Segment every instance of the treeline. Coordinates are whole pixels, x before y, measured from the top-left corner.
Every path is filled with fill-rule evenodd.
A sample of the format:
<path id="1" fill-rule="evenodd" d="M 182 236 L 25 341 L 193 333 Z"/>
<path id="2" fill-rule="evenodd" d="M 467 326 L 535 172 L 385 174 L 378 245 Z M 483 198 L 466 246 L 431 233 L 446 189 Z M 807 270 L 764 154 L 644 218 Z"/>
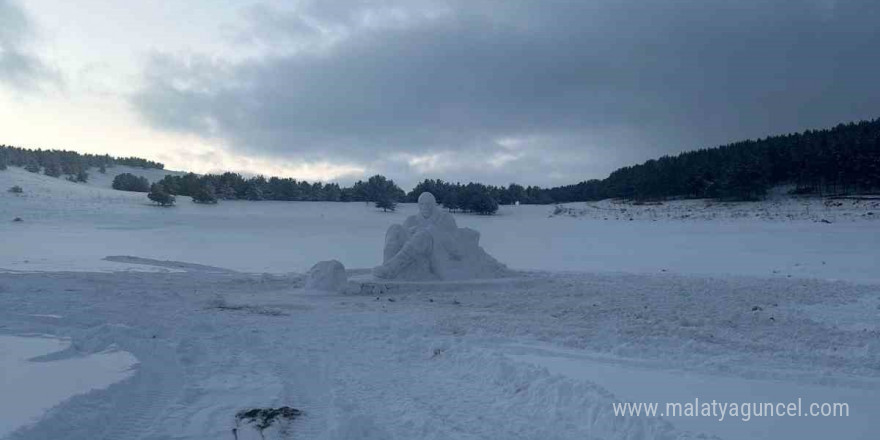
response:
<path id="1" fill-rule="evenodd" d="M 121 165 L 133 167 L 137 167 L 146 169 L 150 168 L 164 170 L 164 164 L 159 162 L 151 161 L 146 159 L 135 157 L 123 157 L 121 158 L 114 158 L 113 160 L 117 165 Z"/>
<path id="2" fill-rule="evenodd" d="M 171 195 L 185 195 L 209 203 L 222 199 L 308 201 L 369 201 L 384 209 L 392 209 L 400 201 L 414 202 L 422 191 L 431 191 L 441 204 L 452 210 L 487 214 L 495 211 L 498 204 L 547 204 L 619 198 L 646 200 L 678 197 L 753 200 L 763 197 L 771 186 L 783 184 L 794 184 L 794 191 L 802 194 L 837 195 L 880 191 L 880 119 L 843 124 L 833 128 L 745 141 L 653 159 L 641 164 L 618 169 L 604 179 L 587 180 L 577 184 L 544 189 L 536 186 L 494 186 L 477 183 L 462 184 L 426 179 L 407 194 L 390 179 L 377 175 L 348 187 L 341 187 L 337 184 L 311 183 L 290 178 L 244 177 L 236 173 L 174 176 L 168 175 L 157 184 Z M 55 150 L 28 150 L 0 145 L 0 170 L 8 164 L 52 175 L 66 174 L 74 177 L 91 167 L 104 168 L 116 164 L 164 169 L 163 164 L 137 158 L 115 158 Z M 144 191 L 143 182 L 129 182 Z"/>
<path id="3" fill-rule="evenodd" d="M 492 214 L 496 212 L 499 205 L 506 205 L 518 203 L 525 204 L 539 204 L 552 203 L 546 191 L 536 186 L 523 187 L 517 184 L 511 184 L 506 187 L 481 184 L 472 182 L 467 184 L 446 182 L 439 179 L 426 179 L 414 187 L 406 196 L 406 202 L 416 202 L 420 194 L 427 191 L 432 193 L 440 204 L 451 211 L 470 212 L 481 214 Z"/>
<path id="4" fill-rule="evenodd" d="M 353 202 L 351 201 L 374 202 L 379 209 L 394 210 L 398 202 L 410 201 L 415 202 L 422 191 L 430 191 L 444 207 L 454 211 L 492 214 L 498 210 L 499 188 L 473 183 L 465 185 L 448 183 L 438 180 L 426 180 L 407 195 L 394 181 L 377 174 L 364 181 L 359 181 L 349 187 L 341 187 L 335 183 L 310 182 L 287 178 L 257 176 L 247 178 L 237 173 L 228 172 L 221 174 L 198 175 L 193 173 L 182 175 L 168 175 L 151 185 L 146 179 L 125 173 L 116 176 L 112 185 L 115 189 L 192 197 L 195 203 L 216 203 L 220 200 L 327 201 Z M 533 190 L 531 186 L 528 190 L 522 188 L 523 194 Z M 514 200 L 501 196 L 502 201 Z"/>
<path id="5" fill-rule="evenodd" d="M 359 181 L 350 187 L 341 187 L 335 183 L 308 182 L 291 178 L 286 178 L 258 176 L 247 178 L 237 173 L 228 172 L 221 174 L 210 174 L 200 175 L 189 173 L 181 176 L 167 175 L 156 183 L 162 186 L 169 194 L 194 197 L 209 203 L 219 200 L 242 200 L 307 201 L 354 201 L 377 202 L 381 200 L 400 201 L 405 197 L 405 192 L 391 180 L 379 175 L 374 176 L 365 181 Z"/>
<path id="6" fill-rule="evenodd" d="M 140 158 L 133 157 L 117 158 L 107 155 L 82 154 L 73 151 L 57 150 L 28 149 L 4 145 L 0 145 L 0 171 L 10 166 L 20 167 L 34 173 L 40 172 L 53 177 L 68 176 L 68 180 L 83 182 L 87 181 L 89 168 L 96 168 L 101 172 L 106 172 L 106 168 L 118 165 L 125 165 L 135 167 L 164 169 L 164 164 Z"/>

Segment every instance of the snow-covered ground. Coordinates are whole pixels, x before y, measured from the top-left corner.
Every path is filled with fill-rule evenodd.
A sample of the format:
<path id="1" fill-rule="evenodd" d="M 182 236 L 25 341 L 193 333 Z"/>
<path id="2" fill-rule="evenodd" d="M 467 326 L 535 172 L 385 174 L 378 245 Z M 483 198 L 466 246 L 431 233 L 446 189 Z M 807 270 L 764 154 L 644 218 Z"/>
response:
<path id="1" fill-rule="evenodd" d="M 47 410 L 73 396 L 106 387 L 131 375 L 136 360 L 127 353 L 113 350 L 82 357 L 58 356 L 71 348 L 68 341 L 38 336 L 23 337 L 19 336 L 7 336 L 0 334 L 0 370 L 2 374 L 0 380 L 0 411 L 0 437 L 39 419 Z M 39 319 L 62 319 L 57 315 L 33 315 Z M 39 383 L 39 390 L 33 387 Z"/>
<path id="2" fill-rule="evenodd" d="M 481 230 L 483 246 L 498 259 L 523 272 L 504 280 L 444 283 L 374 283 L 361 269 L 380 263 L 384 229 L 415 211 L 409 204 L 387 215 L 361 203 L 222 202 L 215 206 L 194 205 L 182 196 L 174 209 L 150 206 L 145 195 L 108 190 L 110 178 L 75 184 L 13 168 L 0 172 L 0 190 L 19 184 L 25 193 L 0 195 L 0 335 L 54 335 L 72 344 L 56 358 L 88 358 L 112 348 L 138 359 L 134 375 L 107 387 L 66 399 L 36 422 L 8 435 L 8 439 L 166 439 L 261 438 L 256 428 L 235 422 L 235 413 L 245 409 L 289 406 L 305 411 L 301 418 L 266 429 L 265 438 L 360 439 L 511 439 L 836 438 L 874 438 L 880 425 L 873 416 L 880 402 L 880 270 L 880 224 L 866 217 L 826 223 L 797 218 L 785 221 L 721 216 L 713 221 L 641 218 L 621 221 L 552 215 L 554 206 L 504 207 L 496 217 L 457 215 L 458 224 Z M 771 418 L 717 422 L 704 418 L 614 416 L 613 402 L 694 400 L 848 401 L 851 415 L 846 418 Z M 302 273 L 316 261 L 334 258 L 344 262 L 353 278 L 345 295 L 305 291 Z M 16 396 L 0 394 L 1 407 L 16 404 Z M 33 393 L 42 393 L 40 381 L 31 381 Z"/>
<path id="3" fill-rule="evenodd" d="M 769 196 L 766 200 L 751 202 L 730 202 L 707 199 L 685 200 L 676 200 L 660 202 L 636 202 L 624 200 L 612 199 L 594 202 L 561 204 L 554 209 L 552 215 L 597 220 L 656 221 L 673 220 L 696 221 L 706 220 L 715 221 L 722 220 L 776 222 L 807 221 L 824 223 L 876 221 L 880 220 L 880 196 L 817 197 L 813 196 L 791 196 L 776 193 Z"/>
<path id="4" fill-rule="evenodd" d="M 101 260 L 106 256 L 122 255 L 205 264 L 249 272 L 272 273 L 305 272 L 318 260 L 337 259 L 348 267 L 365 268 L 380 264 L 385 231 L 392 222 L 399 223 L 416 211 L 415 205 L 402 204 L 396 213 L 384 213 L 365 203 L 224 201 L 217 205 L 199 205 L 182 196 L 174 208 L 163 209 L 152 206 L 144 194 L 109 190 L 111 177 L 119 172 L 146 173 L 154 180 L 164 171 L 114 167 L 101 177 L 93 175 L 89 184 L 76 184 L 11 167 L 0 175 L 0 269 L 20 271 L 47 270 L 131 270 L 133 266 Z M 747 219 L 720 219 L 712 222 L 669 219 L 654 221 L 615 221 L 581 217 L 553 216 L 554 206 L 503 206 L 497 216 L 456 215 L 458 224 L 480 230 L 482 247 L 512 267 L 522 269 L 603 272 L 671 273 L 834 279 L 880 283 L 876 258 L 880 244 L 879 223 L 868 219 L 828 224 L 807 219 L 782 222 Z M 18 196 L 4 191 L 15 184 L 26 191 Z M 24 221 L 10 223 L 17 216 Z M 757 211 L 762 205 L 751 205 Z"/>

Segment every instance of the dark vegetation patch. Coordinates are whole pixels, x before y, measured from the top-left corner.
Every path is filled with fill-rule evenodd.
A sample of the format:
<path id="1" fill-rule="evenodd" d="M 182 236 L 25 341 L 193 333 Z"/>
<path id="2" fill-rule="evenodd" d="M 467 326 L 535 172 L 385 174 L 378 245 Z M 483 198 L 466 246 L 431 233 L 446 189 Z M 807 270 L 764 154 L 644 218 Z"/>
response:
<path id="1" fill-rule="evenodd" d="M 231 304 L 220 298 L 212 301 L 211 302 L 208 308 L 209 309 L 225 311 L 235 311 L 268 316 L 289 316 L 289 314 L 279 309 L 266 307 L 240 304 Z"/>
<path id="2" fill-rule="evenodd" d="M 276 424 L 287 424 L 304 414 L 301 410 L 286 406 L 276 408 L 256 408 L 239 411 L 235 416 L 235 428 L 233 428 L 233 433 L 236 439 L 238 438 L 238 428 L 243 425 L 252 425 L 260 434 L 261 438 L 264 438 L 264 430 Z M 281 426 L 282 431 L 286 431 L 286 426 Z"/>

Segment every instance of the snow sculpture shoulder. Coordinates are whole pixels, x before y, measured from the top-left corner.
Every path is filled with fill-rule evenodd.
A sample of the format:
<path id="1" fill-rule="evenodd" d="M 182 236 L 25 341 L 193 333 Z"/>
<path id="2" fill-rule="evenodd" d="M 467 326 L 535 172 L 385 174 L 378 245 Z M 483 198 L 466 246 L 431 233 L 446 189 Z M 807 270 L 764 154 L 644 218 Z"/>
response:
<path id="1" fill-rule="evenodd" d="M 307 275 L 305 287 L 309 290 L 315 290 L 333 292 L 343 292 L 347 284 L 347 275 L 344 266 L 338 260 L 329 260 L 316 263 L 310 270 Z"/>
<path id="2" fill-rule="evenodd" d="M 435 197 L 430 192 L 423 192 L 418 199 L 419 213 L 407 218 L 402 225 L 397 224 L 390 226 L 386 234 L 383 264 L 373 269 L 374 277 L 384 279 L 419 280 L 454 280 L 480 278 L 497 278 L 507 274 L 507 268 L 483 250 L 479 245 L 479 232 L 469 228 L 458 228 L 452 215 L 438 208 Z"/>

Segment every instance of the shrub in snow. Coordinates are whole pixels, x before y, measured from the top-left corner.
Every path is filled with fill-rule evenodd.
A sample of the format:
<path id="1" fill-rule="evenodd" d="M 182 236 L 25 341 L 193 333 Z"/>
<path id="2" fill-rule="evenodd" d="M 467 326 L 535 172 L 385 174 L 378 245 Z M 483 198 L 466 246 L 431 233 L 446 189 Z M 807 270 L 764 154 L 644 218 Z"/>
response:
<path id="1" fill-rule="evenodd" d="M 23 189 L 19 186 L 18 187 L 17 185 L 10 188 L 9 188 L 8 192 L 16 194 L 20 194 L 23 193 Z"/>
<path id="2" fill-rule="evenodd" d="M 312 290 L 317 290 L 335 292 L 343 292 L 347 285 L 347 276 L 344 265 L 336 260 L 320 261 L 312 267 L 308 273 L 305 288 Z"/>

